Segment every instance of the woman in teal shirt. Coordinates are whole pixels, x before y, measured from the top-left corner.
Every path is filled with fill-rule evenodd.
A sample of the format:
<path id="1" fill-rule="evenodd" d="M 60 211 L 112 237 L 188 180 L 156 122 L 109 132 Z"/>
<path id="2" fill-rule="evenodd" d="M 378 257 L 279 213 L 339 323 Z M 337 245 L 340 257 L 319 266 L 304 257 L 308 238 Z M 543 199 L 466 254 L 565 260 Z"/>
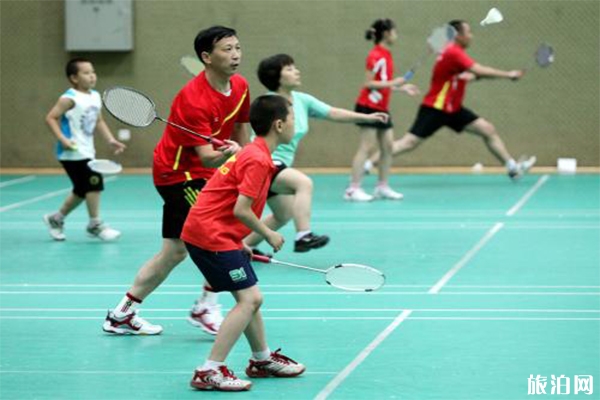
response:
<path id="1" fill-rule="evenodd" d="M 295 134 L 291 143 L 278 146 L 272 156 L 277 169 L 272 179 L 268 200 L 268 204 L 273 213 L 265 218 L 264 222 L 273 230 L 278 230 L 293 218 L 296 230 L 294 252 L 305 252 L 325 246 L 330 241 L 327 235 L 316 235 L 311 230 L 310 225 L 313 182 L 307 175 L 292 167 L 299 142 L 309 132 L 309 118 L 323 119 L 337 122 L 354 123 L 386 122 L 388 117 L 385 113 L 364 114 L 331 106 L 308 94 L 295 91 L 301 84 L 300 73 L 292 57 L 286 54 L 277 54 L 261 61 L 258 68 L 258 79 L 273 95 L 280 95 L 292 102 L 295 116 Z M 264 238 L 253 232 L 244 240 L 249 247 L 256 247 Z"/>

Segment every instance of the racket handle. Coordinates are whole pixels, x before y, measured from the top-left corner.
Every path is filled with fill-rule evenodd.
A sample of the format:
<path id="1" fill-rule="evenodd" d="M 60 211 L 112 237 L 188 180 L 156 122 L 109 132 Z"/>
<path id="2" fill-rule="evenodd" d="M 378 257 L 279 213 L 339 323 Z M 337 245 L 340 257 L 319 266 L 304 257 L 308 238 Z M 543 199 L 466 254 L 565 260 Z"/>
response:
<path id="1" fill-rule="evenodd" d="M 212 144 L 213 144 L 218 147 L 226 146 L 228 144 L 223 141 L 219 139 L 214 138 L 210 138 L 209 142 Z"/>
<path id="2" fill-rule="evenodd" d="M 271 263 L 271 258 L 267 256 L 253 254 L 252 256 L 252 260 L 255 261 L 265 263 Z"/>
<path id="3" fill-rule="evenodd" d="M 405 73 L 403 77 L 405 81 L 408 81 L 412 79 L 415 73 L 416 72 L 412 69 L 411 69 Z"/>

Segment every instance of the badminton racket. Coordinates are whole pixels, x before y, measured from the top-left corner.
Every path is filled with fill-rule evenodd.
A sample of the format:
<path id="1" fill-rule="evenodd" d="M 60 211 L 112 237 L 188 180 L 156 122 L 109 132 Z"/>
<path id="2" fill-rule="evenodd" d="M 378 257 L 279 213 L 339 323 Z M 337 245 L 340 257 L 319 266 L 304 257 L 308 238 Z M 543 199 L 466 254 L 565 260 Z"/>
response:
<path id="1" fill-rule="evenodd" d="M 120 173 L 122 170 L 122 165 L 114 161 L 106 159 L 94 159 L 87 163 L 88 167 L 92 170 L 103 175 L 111 175 Z"/>
<path id="2" fill-rule="evenodd" d="M 200 60 L 196 56 L 188 55 L 183 55 L 180 60 L 180 64 L 190 75 L 194 77 L 201 73 L 204 69 L 204 66 Z"/>
<path id="3" fill-rule="evenodd" d="M 554 61 L 554 50 L 552 46 L 546 43 L 541 43 L 538 47 L 534 55 L 535 64 L 542 68 L 546 68 L 551 65 Z M 534 63 L 531 63 L 528 69 L 532 67 Z"/>
<path id="4" fill-rule="evenodd" d="M 385 275 L 380 271 L 374 268 L 368 266 L 357 264 L 345 263 L 336 265 L 324 270 L 277 260 L 267 256 L 253 255 L 252 260 L 264 263 L 270 263 L 288 266 L 310 271 L 320 273 L 325 275 L 325 281 L 330 285 L 336 288 L 348 291 L 367 292 L 374 291 L 382 287 L 385 282 Z"/>
<path id="5" fill-rule="evenodd" d="M 135 89 L 124 87 L 113 87 L 104 91 L 102 99 L 105 107 L 112 116 L 118 120 L 128 125 L 135 127 L 147 127 L 157 119 L 167 124 L 177 128 L 195 136 L 199 137 L 219 147 L 228 145 L 221 140 L 197 133 L 187 128 L 169 121 L 157 115 L 154 102 L 146 95 Z"/>
<path id="6" fill-rule="evenodd" d="M 455 39 L 457 32 L 455 28 L 448 24 L 444 24 L 444 25 L 434 28 L 427 39 L 427 50 L 423 54 L 404 75 L 403 78 L 407 81 L 413 78 L 416 71 L 421 65 L 432 53 L 439 54 L 445 49 L 447 45 Z"/>

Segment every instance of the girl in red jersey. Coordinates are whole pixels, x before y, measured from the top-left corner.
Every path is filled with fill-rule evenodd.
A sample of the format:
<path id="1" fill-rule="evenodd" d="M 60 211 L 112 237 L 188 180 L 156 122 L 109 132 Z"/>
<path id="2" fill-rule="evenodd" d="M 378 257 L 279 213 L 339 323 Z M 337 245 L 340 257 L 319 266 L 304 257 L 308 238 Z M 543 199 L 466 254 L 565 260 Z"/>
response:
<path id="1" fill-rule="evenodd" d="M 353 160 L 351 182 L 345 193 L 344 198 L 350 201 L 370 201 L 376 198 L 400 200 L 403 196 L 390 188 L 388 184 L 388 177 L 392 159 L 391 152 L 393 137 L 392 122 L 390 117 L 387 122 L 358 123 L 361 137 L 358 150 Z M 373 40 L 375 44 L 366 59 L 366 75 L 365 82 L 356 102 L 356 111 L 367 114 L 378 112 L 384 112 L 389 114 L 389 101 L 392 90 L 402 91 L 412 96 L 419 94 L 418 88 L 414 85 L 405 83 L 405 79 L 401 77 L 394 78 L 394 63 L 390 49 L 398 37 L 394 22 L 389 19 L 377 19 L 366 32 L 366 40 Z M 361 187 L 361 183 L 364 173 L 363 166 L 369 154 L 373 152 L 376 138 L 378 142 L 381 158 L 379 170 L 379 179 L 374 196 L 367 194 Z"/>

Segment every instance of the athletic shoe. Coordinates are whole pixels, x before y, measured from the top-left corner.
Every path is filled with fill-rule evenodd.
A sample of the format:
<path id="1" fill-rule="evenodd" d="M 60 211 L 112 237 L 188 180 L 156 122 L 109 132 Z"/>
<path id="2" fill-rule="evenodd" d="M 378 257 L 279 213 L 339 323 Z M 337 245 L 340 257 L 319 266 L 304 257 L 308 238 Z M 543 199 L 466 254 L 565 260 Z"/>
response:
<path id="1" fill-rule="evenodd" d="M 270 355 L 269 359 L 262 361 L 249 360 L 249 364 L 245 372 L 248 377 L 254 378 L 277 377 L 294 377 L 300 375 L 306 370 L 305 366 L 279 353 L 281 349 L 278 349 Z"/>
<path id="2" fill-rule="evenodd" d="M 111 228 L 107 225 L 103 223 L 100 223 L 95 225 L 89 226 L 86 229 L 88 236 L 98 238 L 104 241 L 111 241 L 115 240 L 119 238 L 121 234 L 121 232 Z"/>
<path id="3" fill-rule="evenodd" d="M 253 255 L 261 256 L 271 258 L 274 256 L 272 254 L 268 253 L 262 251 L 257 248 L 251 248 L 252 252 L 252 256 Z"/>
<path id="4" fill-rule="evenodd" d="M 344 198 L 346 201 L 363 202 L 368 202 L 373 201 L 374 197 L 368 194 L 361 188 L 349 188 L 345 190 Z"/>
<path id="5" fill-rule="evenodd" d="M 59 221 L 54 218 L 52 214 L 47 214 L 43 216 L 43 220 L 49 229 L 49 233 L 52 238 L 56 241 L 63 241 L 67 238 L 64 233 L 64 221 Z"/>
<path id="6" fill-rule="evenodd" d="M 113 313 L 109 311 L 103 325 L 103 330 L 108 333 L 123 335 L 159 335 L 163 330 L 162 326 L 152 324 L 138 316 L 136 312 L 130 313 L 120 318 L 115 317 Z"/>
<path id="7" fill-rule="evenodd" d="M 242 391 L 249 390 L 252 385 L 251 381 L 242 380 L 238 378 L 225 366 L 221 366 L 216 370 L 212 369 L 206 370 L 200 370 L 196 369 L 190 384 L 193 388 L 200 390 L 238 391 Z"/>
<path id="8" fill-rule="evenodd" d="M 402 200 L 404 196 L 400 193 L 395 191 L 390 187 L 386 185 L 387 186 L 378 186 L 375 190 L 374 194 L 374 198 L 379 199 L 398 200 Z"/>
<path id="9" fill-rule="evenodd" d="M 217 335 L 219 329 L 223 320 L 223 317 L 221 313 L 221 305 L 218 304 L 214 305 L 208 305 L 201 303 L 196 303 L 191 309 L 188 321 L 193 325 L 200 328 L 207 333 L 213 335 Z"/>
<path id="10" fill-rule="evenodd" d="M 518 164 L 519 168 L 522 174 L 524 174 L 528 172 L 535 164 L 537 160 L 538 159 L 534 156 L 529 157 L 525 156 L 521 156 L 518 162 Z"/>
<path id="11" fill-rule="evenodd" d="M 329 242 L 330 238 L 325 235 L 315 235 L 314 233 L 310 232 L 298 240 L 295 241 L 294 248 L 294 252 L 308 252 L 309 250 L 316 249 L 323 247 Z"/>

